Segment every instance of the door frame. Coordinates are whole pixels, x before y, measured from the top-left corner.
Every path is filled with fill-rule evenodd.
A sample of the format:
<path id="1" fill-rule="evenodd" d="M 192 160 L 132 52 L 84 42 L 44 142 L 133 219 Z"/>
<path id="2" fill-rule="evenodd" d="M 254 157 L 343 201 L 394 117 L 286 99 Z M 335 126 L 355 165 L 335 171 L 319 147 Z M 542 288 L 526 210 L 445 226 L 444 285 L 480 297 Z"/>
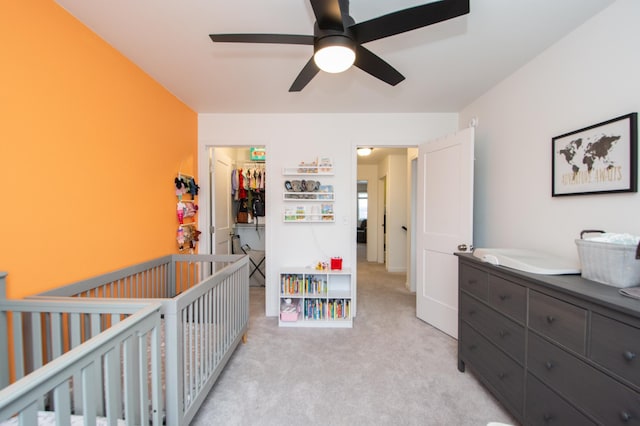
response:
<path id="1" fill-rule="evenodd" d="M 211 181 L 210 162 L 209 154 L 213 148 L 245 149 L 254 146 L 264 146 L 267 153 L 269 149 L 269 142 L 261 141 L 253 143 L 245 141 L 233 143 L 235 141 L 200 141 L 198 148 L 198 156 L 197 160 L 198 168 L 198 180 L 200 188 L 200 192 L 208 197 L 212 192 L 213 186 Z M 214 222 L 212 207 L 214 200 L 207 200 L 201 199 L 201 204 L 198 211 L 198 225 L 202 231 L 198 247 L 198 254 L 215 254 L 212 240 L 211 227 Z M 265 273 L 266 277 L 265 284 L 265 315 L 271 309 L 276 310 L 275 306 L 272 301 L 277 300 L 278 286 L 270 285 L 266 282 L 270 278 L 269 271 L 273 270 L 272 261 L 268 255 L 265 260 Z M 272 218 L 268 214 L 265 218 L 265 252 L 268 253 L 272 248 L 272 239 L 268 230 Z M 269 197 L 266 197 L 266 210 L 269 211 Z M 271 174 L 267 166 L 268 160 L 264 163 L 268 170 L 267 177 Z"/>

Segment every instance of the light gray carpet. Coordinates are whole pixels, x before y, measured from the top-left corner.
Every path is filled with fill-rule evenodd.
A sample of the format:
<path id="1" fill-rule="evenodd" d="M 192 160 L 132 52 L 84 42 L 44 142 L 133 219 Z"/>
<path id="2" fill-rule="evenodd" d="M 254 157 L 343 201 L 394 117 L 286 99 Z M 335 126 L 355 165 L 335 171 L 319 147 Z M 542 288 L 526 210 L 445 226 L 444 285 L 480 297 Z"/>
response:
<path id="1" fill-rule="evenodd" d="M 515 424 L 513 420 L 478 382 L 470 372 L 460 373 L 457 369 L 457 341 L 415 318 L 415 296 L 404 288 L 405 274 L 388 274 L 380 264 L 358 262 L 358 315 L 351 329 L 278 328 L 277 319 L 264 317 L 264 287 L 250 287 L 251 309 L 248 342 L 238 348 L 194 420 L 193 425 L 482 425 L 495 421 Z"/>

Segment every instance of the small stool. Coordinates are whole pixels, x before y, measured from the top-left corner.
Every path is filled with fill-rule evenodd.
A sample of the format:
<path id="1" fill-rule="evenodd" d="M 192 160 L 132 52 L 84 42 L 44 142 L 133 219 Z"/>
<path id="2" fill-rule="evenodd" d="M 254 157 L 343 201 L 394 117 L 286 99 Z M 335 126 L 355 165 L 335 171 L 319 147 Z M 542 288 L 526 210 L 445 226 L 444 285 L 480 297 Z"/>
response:
<path id="1" fill-rule="evenodd" d="M 260 268 L 264 262 L 266 258 L 264 251 L 252 250 L 248 244 L 244 244 L 240 246 L 242 251 L 249 256 L 250 261 L 252 265 L 252 269 L 250 273 L 250 279 L 256 271 L 264 278 L 262 279 L 266 278 L 264 274 Z M 253 253 L 258 260 L 257 263 L 251 255 Z"/>

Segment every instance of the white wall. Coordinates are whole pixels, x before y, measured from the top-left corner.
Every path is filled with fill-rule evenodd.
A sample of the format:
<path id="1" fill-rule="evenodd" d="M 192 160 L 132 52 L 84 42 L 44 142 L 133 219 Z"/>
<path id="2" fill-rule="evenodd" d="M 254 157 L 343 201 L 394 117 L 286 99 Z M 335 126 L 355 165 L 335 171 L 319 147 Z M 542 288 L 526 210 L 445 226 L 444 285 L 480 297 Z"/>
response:
<path id="1" fill-rule="evenodd" d="M 357 180 L 367 180 L 368 207 L 367 212 L 367 233 L 366 260 L 369 262 L 383 262 L 383 259 L 378 259 L 377 255 L 378 237 L 377 231 L 380 226 L 377 219 L 378 215 L 377 209 L 378 205 L 378 182 L 377 165 L 360 165 L 357 169 Z"/>
<path id="2" fill-rule="evenodd" d="M 476 133 L 475 196 L 474 242 L 476 247 L 518 247 L 535 249 L 577 260 L 574 240 L 582 229 L 599 228 L 612 232 L 627 232 L 640 235 L 640 194 L 633 193 L 551 197 L 551 137 L 640 110 L 640 24 L 640 0 L 618 0 L 460 112 L 460 127 L 466 127 L 472 117 L 477 117 L 479 122 Z"/>
<path id="3" fill-rule="evenodd" d="M 386 267 L 388 272 L 406 272 L 407 249 L 407 232 L 402 230 L 402 226 L 407 226 L 407 199 L 408 189 L 406 184 L 407 180 L 406 153 L 402 155 L 391 155 L 387 156 L 385 164 L 385 169 L 380 171 L 386 176 L 387 194 L 386 222 L 387 244 L 387 263 Z"/>
<path id="4" fill-rule="evenodd" d="M 416 233 L 417 187 L 417 166 L 418 148 L 407 148 L 406 166 L 407 170 L 406 183 L 408 190 L 407 203 L 406 207 L 407 239 L 406 249 L 407 253 L 406 262 L 407 277 L 406 288 L 412 292 L 416 292 L 416 267 L 417 263 L 416 254 Z"/>
<path id="5" fill-rule="evenodd" d="M 344 267 L 356 267 L 356 230 L 357 222 L 355 209 L 357 166 L 355 150 L 357 146 L 414 146 L 457 130 L 458 115 L 453 113 L 439 114 L 199 114 L 198 134 L 199 140 L 199 177 L 203 194 L 209 194 L 207 152 L 207 146 L 241 146 L 264 145 L 267 151 L 266 244 L 267 259 L 266 304 L 267 316 L 278 315 L 278 272 L 283 267 L 308 266 L 332 256 L 342 256 Z M 299 161 L 309 161 L 319 156 L 333 157 L 336 175 L 320 181 L 334 184 L 336 195 L 335 207 L 336 224 L 284 224 L 282 218 L 285 203 L 282 199 L 283 183 L 282 168 L 295 167 Z M 207 229 L 209 213 L 206 200 L 200 199 L 204 208 L 200 214 L 202 229 Z M 206 235 L 202 243 L 208 244 Z"/>

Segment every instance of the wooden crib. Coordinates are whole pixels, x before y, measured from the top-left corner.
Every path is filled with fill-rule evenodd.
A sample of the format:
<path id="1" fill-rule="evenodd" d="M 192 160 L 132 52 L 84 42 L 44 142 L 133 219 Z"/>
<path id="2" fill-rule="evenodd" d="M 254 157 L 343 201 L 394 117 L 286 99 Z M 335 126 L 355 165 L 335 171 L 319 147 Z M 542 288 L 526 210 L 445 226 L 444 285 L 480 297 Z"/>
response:
<path id="1" fill-rule="evenodd" d="M 9 300 L 5 298 L 6 273 L 0 272 L 0 409 L 0 425 L 24 425 L 51 424 L 64 426 L 73 424 L 128 425 L 162 425 L 162 405 L 161 382 L 160 336 L 161 327 L 160 303 L 124 303 L 97 301 L 76 302 L 70 301 Z"/>
<path id="2" fill-rule="evenodd" d="M 248 325 L 249 311 L 249 258 L 245 255 L 169 255 L 38 294 L 37 299 L 65 298 L 97 298 L 124 301 L 160 301 L 163 321 L 161 344 L 163 390 L 166 409 L 166 424 L 171 425 L 188 425 L 193 418 L 238 344 L 245 339 Z"/>

